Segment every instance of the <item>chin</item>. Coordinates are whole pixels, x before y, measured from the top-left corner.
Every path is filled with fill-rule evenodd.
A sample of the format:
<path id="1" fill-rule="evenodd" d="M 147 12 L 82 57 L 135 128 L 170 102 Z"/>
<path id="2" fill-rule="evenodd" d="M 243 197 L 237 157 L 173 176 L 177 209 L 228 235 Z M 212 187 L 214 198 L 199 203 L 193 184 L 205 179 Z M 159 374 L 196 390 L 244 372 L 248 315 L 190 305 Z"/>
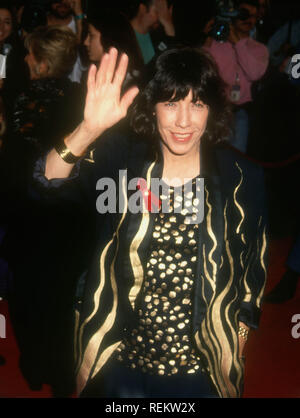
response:
<path id="1" fill-rule="evenodd" d="M 172 154 L 178 156 L 184 156 L 191 155 L 197 152 L 198 149 L 199 151 L 199 143 L 197 146 L 193 144 L 194 145 L 188 144 L 164 144 L 168 151 Z"/>

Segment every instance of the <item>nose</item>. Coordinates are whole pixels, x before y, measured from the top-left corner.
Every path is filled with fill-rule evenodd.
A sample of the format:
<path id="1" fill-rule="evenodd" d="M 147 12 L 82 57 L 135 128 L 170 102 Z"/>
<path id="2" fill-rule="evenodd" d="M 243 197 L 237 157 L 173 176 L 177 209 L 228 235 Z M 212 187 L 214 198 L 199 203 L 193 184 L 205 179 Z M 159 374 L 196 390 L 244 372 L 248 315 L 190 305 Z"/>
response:
<path id="1" fill-rule="evenodd" d="M 181 103 L 179 106 L 176 116 L 176 119 L 175 124 L 177 127 L 184 128 L 190 126 L 191 120 L 191 118 L 189 106 L 184 105 L 186 104 Z"/>

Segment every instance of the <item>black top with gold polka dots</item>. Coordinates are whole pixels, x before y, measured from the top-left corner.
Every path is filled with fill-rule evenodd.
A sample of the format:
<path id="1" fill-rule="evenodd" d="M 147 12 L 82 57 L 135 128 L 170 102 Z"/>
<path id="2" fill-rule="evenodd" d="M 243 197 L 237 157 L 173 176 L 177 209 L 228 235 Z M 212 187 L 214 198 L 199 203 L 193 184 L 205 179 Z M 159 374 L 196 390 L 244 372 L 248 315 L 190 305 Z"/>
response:
<path id="1" fill-rule="evenodd" d="M 196 263 L 198 224 L 190 222 L 191 214 L 198 210 L 195 203 L 198 184 L 194 179 L 189 187 L 170 187 L 168 195 L 160 194 L 161 201 L 169 197 L 169 212 L 164 214 L 162 210 L 157 214 L 154 224 L 150 258 L 147 264 L 140 302 L 136 309 L 138 317 L 137 326 L 132 331 L 130 336 L 119 346 L 117 359 L 125 363 L 128 367 L 140 369 L 145 372 L 152 374 L 165 375 L 172 375 L 179 372 L 185 374 L 194 373 L 201 368 L 200 359 L 196 354 L 192 346 L 191 337 L 191 304 Z"/>

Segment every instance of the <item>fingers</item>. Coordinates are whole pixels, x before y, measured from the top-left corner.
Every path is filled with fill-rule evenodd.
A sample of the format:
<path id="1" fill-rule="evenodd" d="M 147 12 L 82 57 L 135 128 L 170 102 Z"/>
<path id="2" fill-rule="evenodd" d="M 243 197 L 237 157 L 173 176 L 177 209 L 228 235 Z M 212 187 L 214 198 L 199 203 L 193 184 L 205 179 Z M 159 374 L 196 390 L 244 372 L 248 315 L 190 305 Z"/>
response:
<path id="1" fill-rule="evenodd" d="M 108 53 L 104 54 L 102 58 L 98 72 L 96 78 L 96 83 L 98 86 L 104 83 L 109 83 L 113 82 L 121 85 L 125 78 L 127 69 L 128 61 L 128 57 L 124 54 L 122 54 L 117 70 L 116 65 L 118 56 L 118 52 L 116 48 L 111 48 Z"/>
<path id="2" fill-rule="evenodd" d="M 130 88 L 123 96 L 120 104 L 124 115 L 126 114 L 129 107 L 132 103 L 134 99 L 137 95 L 139 92 L 139 90 L 137 86 Z"/>
<path id="3" fill-rule="evenodd" d="M 95 80 L 96 72 L 97 70 L 95 65 L 93 64 L 92 64 L 89 69 L 88 73 L 87 84 L 87 88 L 90 92 L 94 90 L 95 86 Z"/>
<path id="4" fill-rule="evenodd" d="M 113 81 L 115 85 L 121 87 L 122 84 L 126 76 L 127 69 L 128 65 L 128 57 L 126 54 L 122 54 L 121 59 L 120 57 L 118 68 L 116 69 Z"/>
<path id="5" fill-rule="evenodd" d="M 108 83 L 112 82 L 114 76 L 116 65 L 118 54 L 118 52 L 116 48 L 112 48 L 109 50 L 108 57 L 108 61 L 106 70 L 105 79 Z"/>
<path id="6" fill-rule="evenodd" d="M 106 52 L 102 57 L 99 68 L 96 75 L 96 85 L 98 86 L 103 83 L 105 82 L 106 77 L 106 73 L 108 65 L 109 56 Z"/>

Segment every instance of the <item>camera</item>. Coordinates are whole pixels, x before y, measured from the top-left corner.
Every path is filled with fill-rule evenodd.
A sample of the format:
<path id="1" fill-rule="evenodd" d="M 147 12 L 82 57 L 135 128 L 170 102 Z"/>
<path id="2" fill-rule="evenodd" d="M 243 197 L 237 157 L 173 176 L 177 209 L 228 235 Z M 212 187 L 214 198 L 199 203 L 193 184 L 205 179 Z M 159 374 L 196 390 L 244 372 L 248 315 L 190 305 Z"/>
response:
<path id="1" fill-rule="evenodd" d="M 233 1 L 231 0 L 223 1 L 218 1 L 216 6 L 217 10 L 217 14 L 214 19 L 214 23 L 209 35 L 217 41 L 220 42 L 225 42 L 228 38 L 230 31 L 230 25 L 233 21 L 237 19 L 242 20 L 246 20 L 249 18 L 249 14 L 248 10 L 242 8 L 240 9 L 236 9 Z"/>

